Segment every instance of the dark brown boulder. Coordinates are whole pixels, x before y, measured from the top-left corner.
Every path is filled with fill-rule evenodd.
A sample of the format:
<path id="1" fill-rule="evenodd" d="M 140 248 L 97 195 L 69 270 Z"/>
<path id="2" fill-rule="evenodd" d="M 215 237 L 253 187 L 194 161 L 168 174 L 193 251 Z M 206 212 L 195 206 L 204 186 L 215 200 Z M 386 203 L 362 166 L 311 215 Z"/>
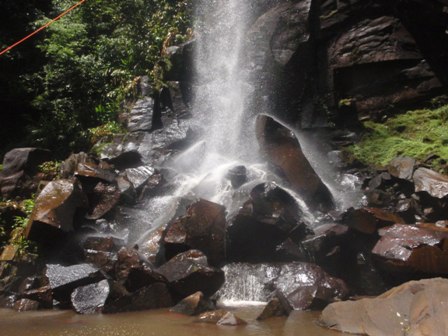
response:
<path id="1" fill-rule="evenodd" d="M 323 310 L 320 320 L 320 325 L 346 333 L 374 336 L 393 335 L 403 335 L 403 331 L 409 335 L 445 335 L 448 329 L 448 313 L 446 308 L 448 293 L 448 280 L 437 278 L 409 282 L 388 291 L 376 298 L 368 298 L 355 301 L 338 302 L 330 305 Z"/>
<path id="2" fill-rule="evenodd" d="M 78 184 L 78 183 L 68 180 L 57 180 L 48 183 L 35 200 L 35 205 L 27 226 L 25 234 L 28 239 L 43 242 L 48 241 L 52 232 L 61 230 L 65 232 L 73 230 L 73 221 L 75 212 L 78 208 L 82 208 L 86 206 L 86 199 Z M 49 236 L 45 236 L 48 232 Z"/>
<path id="3" fill-rule="evenodd" d="M 282 266 L 278 277 L 271 282 L 271 286 L 285 294 L 287 300 L 290 306 L 295 310 L 320 309 L 329 303 L 347 298 L 349 293 L 349 289 L 343 280 L 331 276 L 318 266 L 313 264 L 296 262 Z"/>
<path id="4" fill-rule="evenodd" d="M 86 213 L 86 218 L 95 220 L 101 218 L 114 208 L 118 203 L 121 197 L 122 193 L 115 184 L 109 184 L 102 182 L 98 182 L 93 189 L 88 195 L 89 201 L 89 210 L 87 214 Z"/>
<path id="5" fill-rule="evenodd" d="M 195 250 L 192 250 L 179 254 L 157 269 L 157 271 L 165 277 L 168 281 L 170 286 L 177 295 L 181 298 L 185 297 L 200 291 L 207 297 L 212 295 L 221 287 L 224 282 L 224 274 L 222 270 L 210 267 L 207 264 L 207 259 L 202 252 Z"/>
<path id="6" fill-rule="evenodd" d="M 343 214 L 342 223 L 359 232 L 367 234 L 372 234 L 376 233 L 379 229 L 383 227 L 388 226 L 395 224 L 403 224 L 404 222 L 402 218 L 397 215 L 378 208 L 366 208 L 356 209 L 350 208 Z"/>
<path id="7" fill-rule="evenodd" d="M 226 223 L 225 208 L 218 204 L 201 199 L 189 207 L 185 216 L 179 218 L 167 226 L 163 239 L 163 243 L 165 248 L 165 256 L 168 260 L 178 253 L 184 251 L 191 249 L 197 249 L 203 252 L 207 257 L 211 265 L 219 265 L 225 261 L 225 237 Z"/>
<path id="8" fill-rule="evenodd" d="M 439 228 L 434 225 L 424 225 L 420 226 L 408 225 L 401 225 L 397 224 L 389 228 L 383 229 L 379 231 L 381 238 L 371 252 L 377 257 L 380 266 L 392 273 L 401 272 L 413 273 L 417 272 L 435 275 L 448 274 L 448 230 L 443 228 Z"/>
<path id="9" fill-rule="evenodd" d="M 284 316 L 288 316 L 293 311 L 293 307 L 291 307 L 288 301 L 280 291 L 276 291 L 273 298 L 271 298 L 261 313 L 256 319 L 260 321 L 273 317 Z"/>
<path id="10" fill-rule="evenodd" d="M 169 310 L 172 312 L 178 313 L 186 315 L 194 316 L 202 313 L 208 311 L 215 309 L 215 304 L 209 299 L 205 298 L 203 292 L 197 292 L 183 299 L 177 304 Z"/>
<path id="11" fill-rule="evenodd" d="M 139 246 L 139 250 L 145 258 L 147 258 L 151 263 L 155 264 L 159 264 L 160 255 L 162 254 L 161 250 L 162 246 L 162 239 L 167 226 L 168 225 L 163 225 L 156 229 L 149 234 Z"/>
<path id="12" fill-rule="evenodd" d="M 333 208 L 334 205 L 331 193 L 316 173 L 306 158 L 302 151 L 299 143 L 293 132 L 267 115 L 258 115 L 257 120 L 256 129 L 257 137 L 262 153 L 266 158 L 268 162 L 276 168 L 281 176 L 290 184 L 291 188 L 301 196 L 310 208 L 323 211 L 327 211 Z"/>
<path id="13" fill-rule="evenodd" d="M 293 240 L 293 245 L 305 237 L 308 232 L 307 227 L 302 223 L 300 218 L 302 213 L 295 199 L 285 190 L 272 183 L 264 183 L 253 188 L 250 194 L 250 198 L 243 206 L 236 216 L 231 219 L 230 224 L 227 230 L 227 258 L 231 261 L 239 261 L 262 262 L 282 260 L 283 261 L 289 260 L 289 256 L 285 256 L 285 254 L 279 246 L 289 238 Z M 286 259 L 281 259 L 284 255 Z"/>
<path id="14" fill-rule="evenodd" d="M 415 192 L 426 192 L 433 197 L 441 199 L 448 195 L 448 176 L 440 174 L 429 169 L 425 168 L 420 168 L 415 171 L 413 176 L 415 187 Z"/>
<path id="15" fill-rule="evenodd" d="M 0 174 L 0 193 L 4 198 L 8 199 L 16 196 L 25 197 L 36 191 L 39 180 L 35 175 L 38 171 L 38 166 L 44 162 L 51 160 L 51 152 L 47 150 L 36 148 L 16 148 L 6 153 L 3 160 L 3 168 Z"/>
<path id="16" fill-rule="evenodd" d="M 113 313 L 154 309 L 166 308 L 172 306 L 173 302 L 171 295 L 166 284 L 164 283 L 155 283 L 148 286 L 143 287 L 132 293 L 126 292 L 126 290 L 115 284 L 111 286 L 110 294 L 104 306 L 103 311 L 105 313 Z"/>

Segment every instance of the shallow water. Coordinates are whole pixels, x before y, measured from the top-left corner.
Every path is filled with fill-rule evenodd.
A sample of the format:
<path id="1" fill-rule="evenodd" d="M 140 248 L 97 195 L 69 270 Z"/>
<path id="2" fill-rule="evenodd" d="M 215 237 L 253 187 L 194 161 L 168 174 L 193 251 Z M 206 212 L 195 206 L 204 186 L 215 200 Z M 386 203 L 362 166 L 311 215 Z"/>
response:
<path id="1" fill-rule="evenodd" d="M 273 318 L 261 323 L 254 320 L 262 308 L 258 307 L 237 308 L 237 315 L 248 322 L 247 326 L 230 327 L 199 323 L 194 323 L 194 317 L 188 317 L 163 310 L 156 310 L 132 313 L 125 313 L 110 315 L 78 315 L 70 311 L 43 311 L 18 313 L 11 310 L 0 309 L 0 335 L 5 336 L 121 336 L 218 336 L 230 335 L 235 336 L 241 335 L 274 336 L 335 336 L 343 334 L 318 327 L 315 322 L 320 313 L 312 312 L 293 312 L 289 318 Z"/>

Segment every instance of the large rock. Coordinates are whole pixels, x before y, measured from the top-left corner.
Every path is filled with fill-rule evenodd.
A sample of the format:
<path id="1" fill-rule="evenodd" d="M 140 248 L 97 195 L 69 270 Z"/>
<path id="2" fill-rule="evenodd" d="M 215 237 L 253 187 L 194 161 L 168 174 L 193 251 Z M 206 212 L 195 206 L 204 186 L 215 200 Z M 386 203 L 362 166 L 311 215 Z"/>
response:
<path id="1" fill-rule="evenodd" d="M 270 164 L 274 166 L 290 185 L 292 189 L 300 195 L 310 208 L 325 211 L 329 210 L 334 206 L 331 193 L 316 173 L 303 153 L 299 143 L 293 132 L 267 115 L 259 115 L 257 118 L 257 138 L 262 152 Z"/>
<path id="2" fill-rule="evenodd" d="M 207 263 L 207 259 L 204 254 L 196 250 L 190 250 L 176 256 L 156 270 L 161 274 L 166 277 L 171 287 L 177 295 L 183 298 L 200 291 L 207 297 L 212 295 L 221 287 L 224 282 L 224 273 L 219 269 L 209 267 Z"/>
<path id="3" fill-rule="evenodd" d="M 103 278 L 103 276 L 98 270 L 98 269 L 88 264 L 81 264 L 70 266 L 64 266 L 57 264 L 47 264 L 45 276 L 49 279 L 49 285 L 53 293 L 54 298 L 62 303 L 66 303 L 70 301 L 70 295 L 75 288 L 88 285 L 97 282 Z"/>
<path id="4" fill-rule="evenodd" d="M 429 169 L 425 168 L 418 168 L 414 173 L 413 180 L 414 178 L 415 190 L 417 192 L 426 192 L 433 197 L 438 198 L 445 198 L 448 194 L 448 176 L 442 175 Z"/>
<path id="5" fill-rule="evenodd" d="M 36 199 L 34 208 L 29 220 L 25 233 L 27 238 L 38 241 L 44 242 L 51 238 L 51 232 L 54 232 L 54 229 L 67 232 L 73 230 L 73 223 L 74 215 L 77 209 L 86 206 L 86 199 L 78 184 L 69 180 L 56 180 L 47 184 Z M 45 235 L 50 234 L 49 237 Z"/>
<path id="6" fill-rule="evenodd" d="M 412 158 L 408 157 L 398 157 L 394 159 L 388 164 L 388 172 L 393 176 L 398 178 L 407 180 L 411 181 L 413 176 L 414 169 L 416 165 L 416 160 Z"/>
<path id="7" fill-rule="evenodd" d="M 334 303 L 325 308 L 320 319 L 321 325 L 347 333 L 374 336 L 399 336 L 404 334 L 411 335 L 446 335 L 448 331 L 448 312 L 445 307 L 448 303 L 448 280 L 437 278 L 425 280 L 408 282 L 385 293 L 376 298 Z"/>
<path id="8" fill-rule="evenodd" d="M 103 311 L 105 313 L 112 313 L 153 309 L 166 308 L 172 306 L 173 302 L 171 295 L 166 284 L 159 282 L 143 287 L 131 294 L 117 284 L 113 284 L 108 298 L 104 306 Z"/>
<path id="9" fill-rule="evenodd" d="M 88 195 L 89 201 L 89 210 L 86 216 L 86 218 L 95 220 L 101 218 L 114 208 L 118 203 L 121 197 L 121 192 L 115 184 L 107 184 L 102 182 L 98 182 L 93 189 Z"/>
<path id="10" fill-rule="evenodd" d="M 186 215 L 169 224 L 166 230 L 163 238 L 163 242 L 165 249 L 165 255 L 166 259 L 170 259 L 178 253 L 191 249 L 197 249 L 203 252 L 207 257 L 211 265 L 219 265 L 225 261 L 226 238 L 226 226 L 225 207 L 202 199 L 188 207 Z"/>
<path id="11" fill-rule="evenodd" d="M 290 237 L 296 242 L 305 237 L 307 230 L 306 226 L 301 222 L 301 211 L 295 199 L 286 191 L 273 183 L 261 184 L 253 188 L 250 194 L 250 198 L 243 206 L 236 216 L 234 216 L 227 231 L 228 244 L 227 251 L 228 260 L 235 261 L 247 261 L 258 262 L 275 261 L 279 259 L 282 253 L 277 253 L 277 246 Z"/>
<path id="12" fill-rule="evenodd" d="M 82 314 L 87 314 L 100 313 L 103 309 L 106 301 L 109 295 L 110 290 L 109 285 L 107 280 L 102 280 L 100 282 L 84 286 L 79 287 L 74 290 L 71 295 L 71 302 L 74 309 L 77 313 Z"/>
<path id="13" fill-rule="evenodd" d="M 411 273 L 418 272 L 436 275 L 444 274 L 448 274 L 448 249 L 447 245 L 448 239 L 448 230 L 439 228 L 434 225 L 425 225 L 421 227 L 410 225 L 402 225 L 398 224 L 388 228 L 380 230 L 381 238 L 371 252 L 378 257 L 381 266 L 391 272 L 407 272 Z"/>
<path id="14" fill-rule="evenodd" d="M 0 174 L 0 192 L 3 197 L 7 199 L 17 196 L 25 197 L 36 191 L 38 181 L 32 178 L 38 171 L 38 166 L 44 162 L 51 160 L 51 152 L 47 150 L 36 148 L 16 148 L 6 153 L 3 160 L 3 168 Z"/>
<path id="15" fill-rule="evenodd" d="M 366 208 L 356 209 L 350 208 L 343 214 L 342 223 L 362 233 L 369 234 L 373 234 L 377 232 L 381 228 L 386 226 L 390 226 L 394 224 L 403 224 L 404 222 L 402 218 L 397 215 L 387 211 L 377 208 Z"/>

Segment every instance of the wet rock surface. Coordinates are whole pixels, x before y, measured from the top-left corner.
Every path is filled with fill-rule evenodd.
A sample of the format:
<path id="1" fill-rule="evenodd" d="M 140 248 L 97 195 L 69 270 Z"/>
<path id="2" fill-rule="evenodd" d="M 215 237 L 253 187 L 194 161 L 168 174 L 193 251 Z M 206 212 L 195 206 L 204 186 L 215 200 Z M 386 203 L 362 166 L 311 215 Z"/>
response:
<path id="1" fill-rule="evenodd" d="M 69 231 L 73 231 L 73 221 L 75 212 L 78 208 L 86 206 L 86 199 L 78 184 L 69 180 L 58 180 L 48 183 L 36 199 L 34 208 L 26 229 L 26 235 L 29 239 L 48 242 L 49 236 L 46 228 L 42 229 L 42 226 L 48 226 L 55 230 Z"/>
<path id="2" fill-rule="evenodd" d="M 207 297 L 212 295 L 221 287 L 224 282 L 224 273 L 220 269 L 209 267 L 207 263 L 207 258 L 202 252 L 195 250 L 192 250 L 179 254 L 157 269 L 157 271 L 165 277 L 176 294 L 182 298 L 193 294 L 200 291 Z"/>
<path id="3" fill-rule="evenodd" d="M 71 302 L 74 309 L 77 313 L 82 314 L 89 314 L 98 313 L 102 311 L 106 301 L 109 295 L 110 290 L 109 285 L 107 280 L 102 280 L 100 282 L 76 288 L 71 295 Z"/>
<path id="4" fill-rule="evenodd" d="M 448 329 L 447 320 L 447 311 L 443 308 L 447 305 L 448 284 L 446 279 L 436 278 L 427 280 L 413 281 L 392 289 L 376 298 L 334 303 L 325 308 L 320 319 L 322 326 L 349 333 L 373 336 L 392 335 L 402 335 L 404 330 L 411 335 L 445 335 Z"/>
<path id="5" fill-rule="evenodd" d="M 256 262 L 269 261 L 275 261 L 282 257 L 282 251 L 277 252 L 278 246 L 289 238 L 293 239 L 297 241 L 305 237 L 308 231 L 306 225 L 301 222 L 301 212 L 295 199 L 286 191 L 273 183 L 259 184 L 251 190 L 250 199 L 244 203 L 240 211 L 231 220 L 227 232 L 227 259 L 231 261 L 252 261 Z"/>
<path id="6" fill-rule="evenodd" d="M 304 155 L 297 139 L 292 131 L 279 123 L 272 118 L 265 115 L 260 115 L 257 119 L 257 138 L 262 152 L 270 164 L 274 166 L 290 185 L 293 190 L 303 197 L 304 201 L 312 208 L 316 210 L 329 211 L 333 206 L 333 202 L 331 194 L 327 187 L 323 183 L 310 164 Z"/>
<path id="7" fill-rule="evenodd" d="M 442 175 L 435 172 L 426 168 L 420 168 L 415 171 L 414 175 L 415 191 L 418 192 L 426 192 L 433 197 L 441 199 L 448 195 L 448 176 Z"/>
<path id="8" fill-rule="evenodd" d="M 439 228 L 434 225 L 424 225 L 423 227 L 397 224 L 389 228 L 380 230 L 380 234 L 381 238 L 372 250 L 373 255 L 380 257 L 379 260 L 380 265 L 391 272 L 407 272 L 411 273 L 418 272 L 434 275 L 448 274 L 448 252 L 446 249 L 446 244 L 448 237 L 448 230 Z"/>
<path id="9" fill-rule="evenodd" d="M 165 258 L 169 260 L 178 253 L 191 249 L 197 249 L 203 252 L 207 256 L 208 260 L 211 265 L 217 265 L 221 264 L 225 261 L 226 237 L 226 226 L 225 207 L 202 199 L 188 207 L 186 215 L 175 220 L 167 226 L 163 239 L 165 254 Z"/>

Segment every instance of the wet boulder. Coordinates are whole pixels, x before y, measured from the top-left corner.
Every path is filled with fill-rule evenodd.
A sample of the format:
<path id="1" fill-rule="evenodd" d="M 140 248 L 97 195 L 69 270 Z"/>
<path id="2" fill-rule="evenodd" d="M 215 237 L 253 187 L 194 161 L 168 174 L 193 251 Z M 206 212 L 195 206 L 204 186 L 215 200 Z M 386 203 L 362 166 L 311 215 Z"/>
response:
<path id="1" fill-rule="evenodd" d="M 52 291 L 54 299 L 63 304 L 69 303 L 72 291 L 78 287 L 88 285 L 97 282 L 103 278 L 103 276 L 98 270 L 98 269 L 88 264 L 81 264 L 70 266 L 64 266 L 57 264 L 47 264 L 45 274 L 49 281 L 49 285 Z"/>
<path id="2" fill-rule="evenodd" d="M 82 245 L 85 261 L 109 273 L 114 267 L 117 260 L 117 253 L 119 249 L 125 245 L 125 241 L 123 239 L 111 236 L 90 236 L 83 239 Z"/>
<path id="3" fill-rule="evenodd" d="M 232 326 L 245 325 L 248 323 L 231 312 L 224 310 L 214 310 L 216 311 L 206 312 L 200 315 L 196 320 L 196 322 L 203 323 L 208 323 L 226 326 Z"/>
<path id="4" fill-rule="evenodd" d="M 167 225 L 163 225 L 150 233 L 139 246 L 139 250 L 145 258 L 155 265 L 159 264 L 161 257 L 159 257 L 163 254 L 161 250 L 162 248 L 162 239 Z"/>
<path id="5" fill-rule="evenodd" d="M 197 292 L 183 299 L 172 308 L 169 310 L 172 312 L 193 316 L 201 314 L 201 313 L 215 309 L 215 304 L 209 299 L 204 297 L 204 294 L 201 292 Z"/>
<path id="6" fill-rule="evenodd" d="M 106 301 L 109 295 L 110 290 L 109 285 L 107 280 L 103 280 L 93 284 L 79 287 L 74 290 L 71 295 L 71 302 L 74 309 L 77 313 L 82 314 L 89 314 L 100 313 L 103 309 Z"/>
<path id="7" fill-rule="evenodd" d="M 26 237 L 32 240 L 51 243 L 51 237 L 61 231 L 67 232 L 73 230 L 73 221 L 75 213 L 77 209 L 86 207 L 86 199 L 78 183 L 68 180 L 56 180 L 47 184 L 35 200 L 35 205 L 26 228 Z"/>
<path id="8" fill-rule="evenodd" d="M 388 164 L 388 170 L 389 174 L 393 176 L 398 178 L 403 179 L 410 181 L 412 180 L 413 174 L 416 164 L 416 160 L 412 158 L 408 157 L 398 157 L 394 159 Z"/>
<path id="9" fill-rule="evenodd" d="M 368 298 L 355 301 L 337 302 L 328 306 L 323 310 L 319 325 L 346 333 L 374 336 L 393 335 L 403 335 L 404 330 L 408 335 L 445 335 L 448 329 L 448 313 L 445 308 L 448 303 L 448 280 L 439 278 L 421 280 L 419 281 L 412 281 L 390 290 L 375 298 Z"/>
<path id="10" fill-rule="evenodd" d="M 256 129 L 257 139 L 262 153 L 268 161 L 289 184 L 291 188 L 301 196 L 309 207 L 316 210 L 327 211 L 331 210 L 334 206 L 331 194 L 327 187 L 316 173 L 303 153 L 300 144 L 293 131 L 279 123 L 272 118 L 266 115 L 259 115 L 257 118 Z"/>
<path id="11" fill-rule="evenodd" d="M 154 175 L 155 171 L 155 169 L 151 166 L 139 166 L 141 167 L 129 168 L 125 170 L 124 169 L 123 175 L 132 185 L 135 190 L 141 189 L 146 182 L 150 179 L 150 177 Z"/>
<path id="12" fill-rule="evenodd" d="M 397 215 L 381 209 L 377 208 L 364 208 L 356 209 L 350 208 L 343 214 L 342 223 L 359 232 L 366 234 L 373 234 L 377 232 L 381 228 L 386 226 L 390 226 L 394 224 L 403 224 L 404 220 Z"/>
<path id="13" fill-rule="evenodd" d="M 92 191 L 88 193 L 89 203 L 89 210 L 87 214 L 86 213 L 86 218 L 95 220 L 101 218 L 113 209 L 119 202 L 122 194 L 117 185 L 115 184 L 109 184 L 102 182 L 98 182 L 95 186 Z"/>
<path id="14" fill-rule="evenodd" d="M 313 230 L 313 234 L 307 237 L 301 241 L 300 245 L 301 257 L 299 260 L 313 262 L 326 268 L 335 271 L 339 270 L 341 265 L 347 262 L 344 258 L 341 251 L 350 238 L 349 233 L 349 229 L 347 226 L 338 224 L 325 224 L 319 226 Z"/>
<path id="15" fill-rule="evenodd" d="M 141 288 L 131 294 L 123 287 L 116 283 L 112 285 L 109 296 L 103 309 L 103 313 L 113 313 L 154 309 L 166 308 L 173 305 L 172 297 L 166 284 L 158 282 Z"/>
<path id="16" fill-rule="evenodd" d="M 225 207 L 202 199 L 188 207 L 186 215 L 174 221 L 167 226 L 163 239 L 166 259 L 170 259 L 178 253 L 191 249 L 197 249 L 203 252 L 207 257 L 211 265 L 219 265 L 225 261 L 225 246 L 226 242 L 225 237 L 226 224 Z"/>
<path id="17" fill-rule="evenodd" d="M 79 163 L 75 172 L 75 175 L 83 182 L 90 182 L 90 183 L 94 182 L 103 181 L 109 183 L 113 183 L 116 178 L 115 172 L 111 169 L 105 169 L 101 167 L 94 163 L 90 163 L 86 162 L 87 163 Z"/>
<path id="18" fill-rule="evenodd" d="M 114 168 L 121 171 L 130 168 L 136 168 L 143 165 L 142 158 L 138 151 L 134 150 L 129 150 L 118 154 L 117 156 L 108 158 L 105 158 L 105 161 L 114 166 Z"/>
<path id="19" fill-rule="evenodd" d="M 114 276 L 115 280 L 124 285 L 127 291 L 134 292 L 153 283 L 163 283 L 167 282 L 164 276 L 154 269 L 152 265 L 146 262 L 138 252 L 137 250 L 129 248 L 123 247 L 118 251 L 117 260 L 114 267 Z"/>
<path id="20" fill-rule="evenodd" d="M 273 183 L 261 184 L 253 188 L 250 194 L 250 199 L 245 203 L 241 209 L 231 220 L 227 232 L 228 245 L 227 246 L 227 259 L 233 261 L 253 261 L 257 262 L 268 261 L 274 261 L 281 257 L 282 253 L 277 253 L 278 246 L 289 238 L 293 238 L 295 244 L 307 235 L 308 231 L 305 225 L 301 222 L 301 211 L 295 199 L 285 190 Z"/>
<path id="21" fill-rule="evenodd" d="M 179 254 L 157 269 L 157 271 L 165 277 L 168 281 L 175 294 L 181 298 L 188 296 L 200 291 L 208 298 L 212 295 L 221 287 L 224 282 L 224 273 L 220 269 L 209 267 L 208 265 L 206 256 L 202 252 L 195 250 L 191 250 L 186 252 Z"/>
<path id="22" fill-rule="evenodd" d="M 448 195 L 448 176 L 440 174 L 429 169 L 425 168 L 420 168 L 415 171 L 413 178 L 415 186 L 415 192 L 426 192 L 433 197 L 441 199 Z"/>
<path id="23" fill-rule="evenodd" d="M 448 230 L 444 228 L 439 228 L 434 225 L 429 224 L 417 226 L 396 224 L 388 228 L 382 229 L 379 231 L 381 238 L 372 250 L 373 255 L 377 257 L 380 266 L 388 271 L 392 273 L 401 273 L 405 272 L 410 273 L 422 273 L 434 275 L 448 274 Z"/>
<path id="24" fill-rule="evenodd" d="M 277 277 L 267 284 L 284 293 L 289 304 L 294 310 L 319 309 L 331 302 L 338 301 L 347 298 L 349 293 L 349 289 L 343 280 L 328 275 L 323 269 L 316 265 L 307 263 L 299 263 L 297 262 L 283 265 Z"/>
<path id="25" fill-rule="evenodd" d="M 293 310 L 288 301 L 285 297 L 284 294 L 279 291 L 275 291 L 274 295 L 268 302 L 261 313 L 257 318 L 257 320 L 262 321 L 268 319 L 272 317 L 283 316 L 288 316 Z"/>
<path id="26" fill-rule="evenodd" d="M 34 177 L 38 171 L 38 166 L 44 162 L 51 160 L 51 152 L 45 149 L 33 148 L 16 148 L 6 153 L 3 159 L 3 168 L 0 174 L 0 192 L 2 196 L 7 199 L 12 198 L 16 196 L 25 197 L 36 191 L 38 182 Z"/>
<path id="27" fill-rule="evenodd" d="M 84 164 L 86 163 L 91 164 L 95 164 L 95 161 L 87 154 L 83 152 L 78 152 L 80 153 L 75 153 L 70 155 L 67 159 L 62 162 L 61 167 L 61 173 L 63 178 L 67 179 L 73 176 L 75 173 L 79 164 Z"/>

